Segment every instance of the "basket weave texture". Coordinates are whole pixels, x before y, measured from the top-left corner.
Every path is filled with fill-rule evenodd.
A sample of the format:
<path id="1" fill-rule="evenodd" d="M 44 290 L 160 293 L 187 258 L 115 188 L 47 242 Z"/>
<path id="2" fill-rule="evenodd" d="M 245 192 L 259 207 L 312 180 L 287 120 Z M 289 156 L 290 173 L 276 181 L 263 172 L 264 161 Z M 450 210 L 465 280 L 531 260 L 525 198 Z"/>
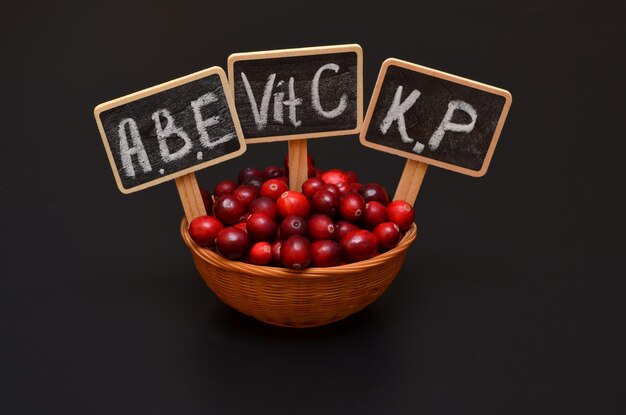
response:
<path id="1" fill-rule="evenodd" d="M 279 326 L 302 328 L 319 326 L 340 320 L 363 309 L 381 296 L 401 269 L 408 249 L 415 239 L 417 233 L 415 224 L 408 230 L 398 245 L 393 249 L 368 260 L 329 268 L 308 268 L 301 270 L 256 265 L 225 259 L 215 252 L 198 246 L 189 236 L 187 221 L 183 218 L 180 229 L 183 240 L 191 251 L 196 268 L 206 283 L 221 301 L 243 313 L 266 323 Z"/>

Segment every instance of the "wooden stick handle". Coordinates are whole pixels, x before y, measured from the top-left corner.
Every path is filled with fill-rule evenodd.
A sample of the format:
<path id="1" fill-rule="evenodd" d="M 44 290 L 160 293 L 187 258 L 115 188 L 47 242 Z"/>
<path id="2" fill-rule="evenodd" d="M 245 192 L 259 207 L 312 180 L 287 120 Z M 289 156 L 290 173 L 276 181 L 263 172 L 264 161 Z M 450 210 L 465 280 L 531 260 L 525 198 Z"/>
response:
<path id="1" fill-rule="evenodd" d="M 428 164 L 409 159 L 407 159 L 405 166 L 394 197 L 394 200 L 403 200 L 414 206 L 414 204 L 423 181 L 428 165 Z"/>
<path id="2" fill-rule="evenodd" d="M 289 179 L 290 189 L 293 190 L 300 191 L 302 185 L 308 178 L 307 144 L 307 139 L 302 139 L 300 140 L 292 140 L 288 141 L 289 172 Z"/>
<path id="3" fill-rule="evenodd" d="M 190 173 L 175 179 L 176 185 L 188 224 L 197 217 L 206 215 L 207 214 L 196 178 L 195 173 Z"/>

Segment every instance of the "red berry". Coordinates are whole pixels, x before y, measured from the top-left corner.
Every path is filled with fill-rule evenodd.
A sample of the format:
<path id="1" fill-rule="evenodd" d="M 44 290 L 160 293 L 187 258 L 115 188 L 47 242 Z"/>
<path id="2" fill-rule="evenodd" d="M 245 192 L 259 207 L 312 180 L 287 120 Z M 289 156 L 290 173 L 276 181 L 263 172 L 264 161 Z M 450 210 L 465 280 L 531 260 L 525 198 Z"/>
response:
<path id="1" fill-rule="evenodd" d="M 313 167 L 315 166 L 308 165 L 307 168 L 307 177 L 310 178 L 316 178 L 317 176 L 317 168 Z"/>
<path id="2" fill-rule="evenodd" d="M 265 179 L 261 177 L 254 176 L 252 177 L 246 177 L 242 183 L 242 185 L 249 185 L 254 187 L 259 190 L 265 181 Z"/>
<path id="3" fill-rule="evenodd" d="M 331 216 L 336 215 L 338 210 L 339 204 L 339 200 L 337 196 L 331 192 L 324 190 L 320 190 L 314 194 L 311 201 L 314 211 L 325 214 Z"/>
<path id="4" fill-rule="evenodd" d="M 299 192 L 289 190 L 280 195 L 277 201 L 277 209 L 279 213 L 283 218 L 292 215 L 301 216 L 307 218 L 310 212 L 310 204 L 306 196 Z"/>
<path id="5" fill-rule="evenodd" d="M 302 188 L 302 192 L 307 198 L 311 199 L 317 191 L 321 190 L 324 183 L 321 179 L 315 178 L 310 178 L 303 183 Z"/>
<path id="6" fill-rule="evenodd" d="M 308 224 L 310 239 L 313 240 L 330 239 L 334 237 L 335 231 L 334 221 L 330 217 L 326 215 L 320 214 L 315 214 L 308 219 Z"/>
<path id="7" fill-rule="evenodd" d="M 345 259 L 349 262 L 354 262 L 369 259 L 375 255 L 378 244 L 376 237 L 370 232 L 366 230 L 355 230 L 350 232 L 341 240 L 340 245 Z"/>
<path id="8" fill-rule="evenodd" d="M 344 173 L 348 178 L 350 184 L 359 182 L 359 179 L 357 175 L 354 171 L 344 171 Z"/>
<path id="9" fill-rule="evenodd" d="M 361 188 L 363 185 L 360 183 L 351 183 L 350 186 L 352 192 L 354 192 L 358 193 Z"/>
<path id="10" fill-rule="evenodd" d="M 324 172 L 322 169 L 316 167 L 315 170 L 315 178 L 317 178 L 321 179 L 322 176 Z"/>
<path id="11" fill-rule="evenodd" d="M 340 195 L 340 197 L 342 197 L 346 195 L 351 192 L 352 192 L 350 184 L 345 183 L 341 182 L 343 183 L 337 183 L 336 185 L 339 191 Z"/>
<path id="12" fill-rule="evenodd" d="M 248 207 L 248 211 L 251 213 L 263 213 L 269 216 L 273 219 L 276 219 L 277 213 L 276 204 L 274 200 L 266 196 L 262 196 L 252 201 Z"/>
<path id="13" fill-rule="evenodd" d="M 350 193 L 343 197 L 340 201 L 339 210 L 342 218 L 349 221 L 354 222 L 361 220 L 365 209 L 365 203 L 362 197 L 355 193 Z"/>
<path id="14" fill-rule="evenodd" d="M 358 226 L 350 222 L 346 221 L 338 221 L 335 225 L 335 238 L 339 243 L 350 231 L 354 230 L 358 230 L 359 228 Z"/>
<path id="15" fill-rule="evenodd" d="M 401 200 L 397 200 L 390 203 L 387 207 L 387 211 L 390 221 L 398 225 L 401 231 L 405 231 L 410 228 L 414 220 L 414 210 L 411 205 L 406 202 Z"/>
<path id="16" fill-rule="evenodd" d="M 341 256 L 341 249 L 339 244 L 332 240 L 319 240 L 312 243 L 311 248 L 312 258 L 311 265 L 317 267 L 329 267 L 337 265 Z"/>
<path id="17" fill-rule="evenodd" d="M 330 192 L 334 194 L 338 197 L 342 196 L 341 195 L 339 189 L 336 185 L 332 184 L 325 184 L 322 186 L 322 190 L 325 190 Z"/>
<path id="18" fill-rule="evenodd" d="M 269 263 L 272 259 L 272 254 L 271 245 L 267 242 L 256 242 L 250 250 L 249 257 L 251 263 L 258 265 L 265 265 Z"/>
<path id="19" fill-rule="evenodd" d="M 368 229 L 372 229 L 381 223 L 388 221 L 387 209 L 384 205 L 376 201 L 371 201 L 366 203 L 364 215 L 364 224 Z"/>
<path id="20" fill-rule="evenodd" d="M 311 244 L 308 239 L 297 235 L 295 235 L 290 237 L 281 244 L 281 258 L 283 263 L 286 267 L 299 270 L 307 267 L 311 260 Z"/>
<path id="21" fill-rule="evenodd" d="M 280 240 L 276 240 L 271 246 L 272 257 L 271 264 L 275 266 L 280 266 L 282 267 L 283 265 L 280 254 L 281 250 L 282 243 Z"/>
<path id="22" fill-rule="evenodd" d="M 263 172 L 263 177 L 266 179 L 270 179 L 282 176 L 283 174 L 283 170 L 279 167 L 272 165 L 270 165 L 265 168 Z"/>
<path id="23" fill-rule="evenodd" d="M 189 233 L 191 237 L 199 246 L 206 247 L 213 247 L 215 244 L 215 239 L 217 235 L 224 227 L 221 222 L 212 216 L 201 216 L 192 220 L 192 221 L 189 227 Z"/>
<path id="24" fill-rule="evenodd" d="M 234 196 L 241 200 L 243 204 L 245 209 L 247 209 L 251 202 L 259 196 L 259 192 L 257 188 L 251 185 L 241 185 L 237 187 L 233 193 Z"/>
<path id="25" fill-rule="evenodd" d="M 217 234 L 216 243 L 217 251 L 224 257 L 228 259 L 234 260 L 243 258 L 247 254 L 249 247 L 249 239 L 247 233 L 236 227 L 226 227 Z"/>
<path id="26" fill-rule="evenodd" d="M 254 213 L 249 218 L 246 223 L 247 232 L 252 241 L 272 241 L 276 235 L 277 225 L 271 217 L 262 213 Z"/>
<path id="27" fill-rule="evenodd" d="M 247 232 L 247 226 L 245 220 L 244 222 L 240 222 L 234 225 L 236 227 L 243 230 L 243 231 Z"/>
<path id="28" fill-rule="evenodd" d="M 216 198 L 218 198 L 224 195 L 229 195 L 233 193 L 234 191 L 238 186 L 234 181 L 228 180 L 223 180 L 216 185 L 213 192 Z"/>
<path id="29" fill-rule="evenodd" d="M 233 225 L 241 221 L 245 211 L 244 205 L 239 198 L 233 195 L 224 195 L 217 199 L 213 207 L 214 216 L 225 225 Z"/>
<path id="30" fill-rule="evenodd" d="M 349 183 L 350 181 L 348 176 L 342 171 L 338 169 L 330 169 L 323 173 L 321 179 L 326 183 L 332 184 L 343 183 Z"/>
<path id="31" fill-rule="evenodd" d="M 300 216 L 292 215 L 285 218 L 282 222 L 279 229 L 281 237 L 281 239 L 285 240 L 294 235 L 306 237 L 308 234 L 308 225 L 307 220 Z"/>
<path id="32" fill-rule="evenodd" d="M 246 179 L 246 178 L 255 177 L 262 177 L 263 173 L 259 170 L 253 167 L 247 167 L 240 171 L 238 176 L 238 180 L 239 184 L 243 184 Z"/>
<path id="33" fill-rule="evenodd" d="M 399 227 L 395 223 L 391 222 L 385 222 L 378 225 L 374 228 L 373 233 L 378 240 L 378 246 L 379 250 L 384 251 L 389 250 L 393 248 L 398 244 L 402 237 L 402 234 Z"/>
<path id="34" fill-rule="evenodd" d="M 288 178 L 285 176 L 279 176 L 281 177 L 277 177 L 276 179 L 281 181 L 287 185 L 288 187 L 289 183 Z"/>
<path id="35" fill-rule="evenodd" d="M 281 194 L 288 190 L 288 186 L 283 180 L 277 179 L 271 179 L 263 183 L 260 192 L 262 196 L 270 197 L 271 199 L 276 200 L 280 197 Z"/>
<path id="36" fill-rule="evenodd" d="M 314 160 L 310 154 L 307 154 L 307 166 L 311 166 L 314 167 L 315 165 L 315 164 Z M 284 165 L 285 169 L 288 169 L 289 167 L 289 156 L 287 155 L 285 155 L 284 160 Z"/>
<path id="37" fill-rule="evenodd" d="M 205 209 L 207 212 L 208 215 L 212 212 L 213 202 L 210 192 L 200 187 L 200 191 L 203 202 Z"/>
<path id="38" fill-rule="evenodd" d="M 389 204 L 389 197 L 387 192 L 384 187 L 376 183 L 369 183 L 362 186 L 359 190 L 359 194 L 361 194 L 366 202 L 375 201 L 379 202 L 386 206 Z"/>

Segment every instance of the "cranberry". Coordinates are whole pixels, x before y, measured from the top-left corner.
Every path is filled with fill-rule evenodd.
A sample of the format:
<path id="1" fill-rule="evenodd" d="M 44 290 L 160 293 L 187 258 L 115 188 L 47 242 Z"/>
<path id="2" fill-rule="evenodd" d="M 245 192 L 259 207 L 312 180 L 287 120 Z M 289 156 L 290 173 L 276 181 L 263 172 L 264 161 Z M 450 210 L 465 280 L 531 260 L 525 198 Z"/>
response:
<path id="1" fill-rule="evenodd" d="M 240 199 L 233 195 L 224 195 L 217 199 L 213 207 L 214 216 L 225 225 L 233 225 L 240 222 L 245 212 L 245 208 Z"/>
<path id="2" fill-rule="evenodd" d="M 271 246 L 272 257 L 271 264 L 275 266 L 283 266 L 283 265 L 280 254 L 281 250 L 282 243 L 280 240 L 276 240 Z"/>
<path id="3" fill-rule="evenodd" d="M 199 246 L 206 247 L 213 247 L 215 244 L 215 239 L 217 235 L 224 227 L 221 222 L 212 216 L 201 216 L 192 220 L 192 221 L 189 227 L 189 233 L 191 237 Z"/>
<path id="4" fill-rule="evenodd" d="M 351 187 L 350 185 L 342 182 L 337 184 L 336 185 L 339 191 L 340 195 L 340 197 L 342 197 L 352 192 Z"/>
<path id="5" fill-rule="evenodd" d="M 234 191 L 233 195 L 240 199 L 243 204 L 246 210 L 251 203 L 251 202 L 259 196 L 259 192 L 257 188 L 253 186 L 249 185 L 241 185 Z"/>
<path id="6" fill-rule="evenodd" d="M 308 239 L 297 235 L 295 235 L 290 237 L 281 244 L 281 258 L 283 263 L 286 267 L 299 270 L 307 267 L 311 260 L 311 244 Z"/>
<path id="7" fill-rule="evenodd" d="M 264 174 L 261 171 L 253 167 L 247 167 L 240 171 L 238 176 L 238 180 L 239 184 L 243 184 L 246 179 L 246 178 L 255 177 L 260 177 Z"/>
<path id="8" fill-rule="evenodd" d="M 337 242 L 330 240 L 319 240 L 312 243 L 311 248 L 312 258 L 311 265 L 317 267 L 328 267 L 335 266 L 339 262 L 341 255 L 341 250 L 340 246 Z"/>
<path id="9" fill-rule="evenodd" d="M 334 221 L 330 217 L 326 215 L 320 214 L 315 214 L 309 218 L 308 223 L 309 233 L 311 240 L 330 239 L 334 237 L 335 231 Z"/>
<path id="10" fill-rule="evenodd" d="M 321 190 L 324 183 L 321 179 L 315 178 L 310 178 L 303 183 L 302 188 L 302 192 L 307 198 L 311 199 L 317 191 Z"/>
<path id="11" fill-rule="evenodd" d="M 210 192 L 200 187 L 200 191 L 203 202 L 205 209 L 209 215 L 212 212 L 213 202 Z"/>
<path id="12" fill-rule="evenodd" d="M 285 218 L 282 222 L 279 229 L 280 233 L 282 239 L 285 240 L 294 235 L 297 235 L 305 237 L 308 235 L 308 225 L 307 220 L 300 216 L 292 215 Z"/>
<path id="13" fill-rule="evenodd" d="M 359 194 L 361 194 L 366 202 L 376 201 L 386 206 L 389 204 L 389 197 L 387 192 L 384 187 L 376 183 L 369 183 L 362 186 L 359 190 Z"/>
<path id="14" fill-rule="evenodd" d="M 330 192 L 326 190 L 320 190 L 313 195 L 312 201 L 313 209 L 317 212 L 332 216 L 336 215 L 339 205 L 339 200 L 337 196 Z"/>
<path id="15" fill-rule="evenodd" d="M 254 187 L 258 189 L 260 189 L 263 184 L 265 181 L 265 179 L 261 177 L 253 176 L 251 177 L 246 177 L 242 183 L 244 185 L 249 185 Z"/>
<path id="16" fill-rule="evenodd" d="M 376 250 L 378 246 L 378 242 L 374 234 L 366 230 L 354 230 L 350 232 L 341 240 L 340 245 L 345 259 L 349 262 L 355 262 L 371 258 L 376 254 Z"/>
<path id="17" fill-rule="evenodd" d="M 288 186 L 283 180 L 277 179 L 270 179 L 263 184 L 260 192 L 262 196 L 270 197 L 274 200 L 277 200 L 281 194 L 288 190 Z"/>
<path id="18" fill-rule="evenodd" d="M 263 177 L 266 179 L 270 179 L 278 177 L 283 176 L 283 170 L 279 167 L 272 165 L 270 165 L 265 168 L 263 172 Z"/>
<path id="19" fill-rule="evenodd" d="M 234 226 L 240 229 L 241 229 L 247 233 L 247 226 L 245 221 L 235 224 Z"/>
<path id="20" fill-rule="evenodd" d="M 317 176 L 317 171 L 318 169 L 313 166 L 309 165 L 307 167 L 307 177 L 310 178 L 316 178 Z"/>
<path id="21" fill-rule="evenodd" d="M 326 183 L 332 184 L 343 183 L 350 183 L 349 177 L 341 170 L 337 169 L 330 169 L 322 174 L 322 180 Z"/>
<path id="22" fill-rule="evenodd" d="M 322 169 L 316 167 L 315 170 L 315 178 L 317 178 L 321 179 L 322 176 L 324 172 Z"/>
<path id="23" fill-rule="evenodd" d="M 389 250 L 393 248 L 398 244 L 402 237 L 402 234 L 399 227 L 395 223 L 391 222 L 385 222 L 378 225 L 374 228 L 373 233 L 378 240 L 378 246 L 379 250 L 384 251 Z"/>
<path id="24" fill-rule="evenodd" d="M 359 192 L 359 191 L 363 185 L 360 183 L 351 183 L 350 186 L 352 192 Z"/>
<path id="25" fill-rule="evenodd" d="M 339 208 L 341 217 L 346 220 L 353 222 L 360 220 L 362 218 L 365 207 L 365 203 L 363 199 L 359 194 L 354 193 L 350 193 L 344 197 L 340 201 Z"/>
<path id="26" fill-rule="evenodd" d="M 357 175 L 354 171 L 344 171 L 344 173 L 348 178 L 350 184 L 359 182 L 359 179 Z"/>
<path id="27" fill-rule="evenodd" d="M 275 219 L 277 215 L 276 203 L 271 197 L 262 196 L 252 201 L 248 207 L 248 211 L 251 213 L 263 213 L 268 215 L 273 219 Z"/>
<path id="28" fill-rule="evenodd" d="M 265 265 L 269 263 L 272 259 L 272 255 L 271 246 L 268 242 L 256 242 L 250 250 L 249 257 L 251 263 L 258 265 Z"/>
<path id="29" fill-rule="evenodd" d="M 225 258 L 233 260 L 243 258 L 247 253 L 249 246 L 249 239 L 247 233 L 236 227 L 226 227 L 217 234 L 216 243 L 217 251 Z"/>
<path id="30" fill-rule="evenodd" d="M 335 225 L 335 239 L 340 242 L 350 231 L 354 230 L 358 230 L 359 228 L 358 226 L 350 222 L 346 221 L 338 221 Z"/>
<path id="31" fill-rule="evenodd" d="M 297 215 L 307 218 L 310 212 L 310 204 L 306 196 L 299 192 L 289 190 L 280 195 L 277 201 L 277 209 L 279 213 L 283 218 L 292 215 Z"/>
<path id="32" fill-rule="evenodd" d="M 277 225 L 271 217 L 262 213 L 253 213 L 246 223 L 247 232 L 252 241 L 272 241 L 276 235 Z"/>
<path id="33" fill-rule="evenodd" d="M 411 205 L 406 202 L 401 200 L 397 200 L 390 203 L 387 207 L 387 211 L 390 221 L 398 225 L 401 231 L 405 231 L 410 228 L 414 220 L 414 210 Z"/>
<path id="34" fill-rule="evenodd" d="M 336 185 L 332 184 L 325 184 L 322 186 L 322 190 L 325 190 L 330 192 L 334 194 L 338 197 L 342 196 L 341 195 L 339 189 Z"/>
<path id="35" fill-rule="evenodd" d="M 216 198 L 218 198 L 224 195 L 228 195 L 232 194 L 237 187 L 238 185 L 234 181 L 228 180 L 223 180 L 216 185 L 213 192 Z"/>
<path id="36" fill-rule="evenodd" d="M 289 186 L 289 181 L 287 177 L 285 176 L 279 176 L 281 177 L 277 177 L 276 180 L 278 180 L 283 181 L 281 182 L 285 183 L 285 185 Z"/>
<path id="37" fill-rule="evenodd" d="M 388 221 L 387 209 L 384 205 L 376 201 L 371 201 L 366 203 L 364 215 L 364 224 L 368 229 L 372 229 L 381 223 Z"/>

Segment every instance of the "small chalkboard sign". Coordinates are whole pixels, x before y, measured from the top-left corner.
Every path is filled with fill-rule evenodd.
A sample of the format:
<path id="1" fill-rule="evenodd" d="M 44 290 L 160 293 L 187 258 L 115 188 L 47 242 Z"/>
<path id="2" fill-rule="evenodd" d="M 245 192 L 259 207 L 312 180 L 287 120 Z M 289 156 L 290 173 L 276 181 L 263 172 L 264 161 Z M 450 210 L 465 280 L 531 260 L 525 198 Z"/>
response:
<path id="1" fill-rule="evenodd" d="M 477 177 L 484 175 L 488 168 L 512 100 L 510 93 L 505 90 L 411 63 L 395 59 L 388 59 L 382 65 L 365 119 L 360 138 L 363 145 L 421 162 Z"/>
<path id="2" fill-rule="evenodd" d="M 361 129 L 363 108 L 362 73 L 363 66 L 362 49 L 358 44 L 231 54 L 228 60 L 228 75 L 244 136 L 248 143 L 257 143 L 353 134 L 357 134 Z"/>
<path id="3" fill-rule="evenodd" d="M 208 69 L 98 105 L 93 112 L 119 189 L 124 193 L 131 193 L 173 179 L 238 156 L 245 152 L 246 146 L 224 72 L 219 66 Z"/>

